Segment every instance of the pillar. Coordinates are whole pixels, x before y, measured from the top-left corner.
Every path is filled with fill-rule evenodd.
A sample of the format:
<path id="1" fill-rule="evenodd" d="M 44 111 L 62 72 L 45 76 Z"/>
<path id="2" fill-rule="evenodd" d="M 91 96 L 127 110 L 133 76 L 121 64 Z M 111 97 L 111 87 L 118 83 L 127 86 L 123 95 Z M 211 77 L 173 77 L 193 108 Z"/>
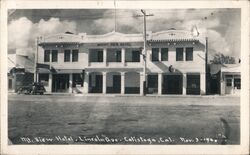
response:
<path id="1" fill-rule="evenodd" d="M 73 93 L 73 76 L 71 72 L 69 75 L 69 93 Z"/>
<path id="2" fill-rule="evenodd" d="M 123 72 L 121 72 L 121 94 L 125 94 L 125 73 Z"/>
<path id="3" fill-rule="evenodd" d="M 103 84 L 102 93 L 105 94 L 106 94 L 106 84 L 107 86 L 106 81 L 107 83 L 106 76 L 106 72 L 103 72 Z"/>
<path id="4" fill-rule="evenodd" d="M 89 72 L 85 72 L 83 85 L 84 89 L 83 87 L 84 91 L 84 94 L 87 94 L 88 93 L 89 85 Z"/>
<path id="5" fill-rule="evenodd" d="M 158 58 L 160 62 L 161 60 L 161 48 L 159 48 L 159 52 L 158 55 L 159 57 Z"/>
<path id="6" fill-rule="evenodd" d="M 162 95 L 162 73 L 159 73 L 158 76 L 158 95 Z"/>
<path id="7" fill-rule="evenodd" d="M 105 47 L 103 50 L 103 58 L 104 66 L 107 66 L 107 49 Z"/>
<path id="8" fill-rule="evenodd" d="M 185 95 L 186 95 L 187 81 L 187 77 L 186 73 L 183 73 L 183 77 L 182 78 L 183 82 L 182 83 L 183 85 L 182 90 L 182 94 Z"/>
<path id="9" fill-rule="evenodd" d="M 50 94 L 52 91 L 52 74 L 50 72 L 49 76 L 48 85 L 48 90 L 47 90 Z"/>
<path id="10" fill-rule="evenodd" d="M 186 48 L 183 48 L 183 61 L 186 61 Z"/>
<path id="11" fill-rule="evenodd" d="M 145 78 L 143 73 L 140 73 L 140 95 L 143 95 L 143 90 L 144 92 L 143 87 L 143 83 L 145 79 Z"/>
<path id="12" fill-rule="evenodd" d="M 122 58 L 121 58 L 123 66 L 125 66 L 125 48 L 122 48 L 121 53 L 122 51 Z"/>
<path id="13" fill-rule="evenodd" d="M 200 94 L 203 95 L 207 94 L 206 93 L 206 80 L 205 82 L 206 76 L 205 78 L 206 74 L 205 73 L 201 73 L 200 76 L 200 92 L 201 90 Z"/>

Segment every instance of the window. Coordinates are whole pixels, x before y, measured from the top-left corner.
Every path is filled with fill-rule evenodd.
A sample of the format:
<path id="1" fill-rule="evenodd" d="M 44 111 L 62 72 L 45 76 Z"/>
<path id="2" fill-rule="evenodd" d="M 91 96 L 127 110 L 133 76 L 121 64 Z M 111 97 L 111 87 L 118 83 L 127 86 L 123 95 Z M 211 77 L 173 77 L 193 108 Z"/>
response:
<path id="1" fill-rule="evenodd" d="M 57 62 L 58 60 L 58 51 L 56 50 L 52 50 L 52 62 Z"/>
<path id="2" fill-rule="evenodd" d="M 64 62 L 70 62 L 70 50 L 65 50 L 64 53 Z"/>
<path id="3" fill-rule="evenodd" d="M 43 83 L 44 86 L 48 86 L 49 76 L 49 74 L 39 74 L 39 82 Z"/>
<path id="4" fill-rule="evenodd" d="M 116 57 L 116 61 L 114 62 L 121 62 L 121 51 L 116 51 L 115 55 Z"/>
<path id="5" fill-rule="evenodd" d="M 117 49 L 108 49 L 107 52 L 107 62 L 121 62 L 121 50 Z"/>
<path id="6" fill-rule="evenodd" d="M 50 62 L 50 50 L 45 50 L 44 53 L 44 62 Z"/>
<path id="7" fill-rule="evenodd" d="M 152 61 L 159 61 L 159 48 L 152 48 Z"/>
<path id="8" fill-rule="evenodd" d="M 234 87 L 238 88 L 236 89 L 241 89 L 241 79 L 234 79 Z"/>
<path id="9" fill-rule="evenodd" d="M 132 62 L 140 62 L 140 51 L 132 51 Z"/>
<path id="10" fill-rule="evenodd" d="M 78 55 L 79 51 L 77 50 L 73 50 L 72 53 L 72 62 L 77 62 L 78 60 Z"/>
<path id="11" fill-rule="evenodd" d="M 73 74 L 73 87 L 76 87 L 76 85 L 81 85 L 82 88 L 83 85 L 83 81 L 82 76 L 84 75 L 80 74 Z"/>
<path id="12" fill-rule="evenodd" d="M 176 48 L 176 61 L 183 61 L 183 48 Z"/>
<path id="13" fill-rule="evenodd" d="M 226 79 L 226 86 L 231 87 L 232 85 L 232 79 Z"/>
<path id="14" fill-rule="evenodd" d="M 186 48 L 186 61 L 193 61 L 193 48 L 192 47 L 190 48 Z"/>
<path id="15" fill-rule="evenodd" d="M 126 49 L 125 56 L 125 62 L 140 62 L 140 51 L 136 49 Z"/>
<path id="16" fill-rule="evenodd" d="M 89 62 L 103 62 L 103 51 L 98 49 L 90 49 L 89 52 Z"/>
<path id="17" fill-rule="evenodd" d="M 161 61 L 168 61 L 168 48 L 162 48 L 161 51 Z"/>

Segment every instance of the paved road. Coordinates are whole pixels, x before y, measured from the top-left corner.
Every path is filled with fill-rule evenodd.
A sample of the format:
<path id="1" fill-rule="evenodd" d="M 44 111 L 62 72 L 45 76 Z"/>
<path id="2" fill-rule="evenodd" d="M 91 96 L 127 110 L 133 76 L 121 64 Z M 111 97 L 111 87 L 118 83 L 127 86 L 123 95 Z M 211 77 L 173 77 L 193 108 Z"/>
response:
<path id="1" fill-rule="evenodd" d="M 9 95 L 8 110 L 9 129 L 8 127 L 9 139 L 15 144 L 239 144 L 240 140 L 240 97 L 197 96 L 195 97 L 185 96 L 144 97 L 132 97 L 74 96 L 46 95 L 42 96 L 16 95 Z"/>

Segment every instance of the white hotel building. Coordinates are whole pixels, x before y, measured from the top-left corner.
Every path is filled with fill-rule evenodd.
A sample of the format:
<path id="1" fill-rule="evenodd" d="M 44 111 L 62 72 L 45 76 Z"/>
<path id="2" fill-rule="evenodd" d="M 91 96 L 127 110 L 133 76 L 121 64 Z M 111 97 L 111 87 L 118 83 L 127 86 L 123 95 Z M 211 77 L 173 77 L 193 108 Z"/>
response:
<path id="1" fill-rule="evenodd" d="M 143 94 L 143 82 L 144 76 L 143 72 L 144 66 L 144 61 L 142 52 L 143 44 L 143 34 L 125 34 L 113 32 L 102 35 L 87 35 L 86 33 L 74 34 L 68 32 L 60 34 L 57 34 L 41 38 L 39 42 L 38 55 L 38 63 L 45 64 L 49 64 L 51 69 L 38 68 L 38 79 L 45 84 L 47 92 L 57 92 L 80 93 L 86 94 L 91 93 L 114 94 Z M 160 95 L 165 94 L 206 94 L 206 41 L 205 37 L 195 36 L 192 32 L 172 29 L 170 30 L 153 33 L 147 31 L 147 50 L 146 63 L 147 93 Z"/>

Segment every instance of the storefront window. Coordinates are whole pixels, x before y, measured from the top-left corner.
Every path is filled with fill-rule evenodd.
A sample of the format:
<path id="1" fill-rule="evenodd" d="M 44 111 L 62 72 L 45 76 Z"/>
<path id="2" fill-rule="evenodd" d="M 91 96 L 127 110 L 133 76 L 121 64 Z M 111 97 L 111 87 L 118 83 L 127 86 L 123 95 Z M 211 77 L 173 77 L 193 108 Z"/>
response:
<path id="1" fill-rule="evenodd" d="M 49 74 L 39 74 L 39 82 L 41 82 L 44 86 L 48 86 L 49 76 Z"/>
<path id="2" fill-rule="evenodd" d="M 231 85 L 232 87 L 232 79 L 226 79 L 226 86 L 230 87 Z"/>
<path id="3" fill-rule="evenodd" d="M 81 85 L 82 88 L 83 84 L 82 74 L 73 74 L 73 87 L 76 87 L 76 85 Z"/>

